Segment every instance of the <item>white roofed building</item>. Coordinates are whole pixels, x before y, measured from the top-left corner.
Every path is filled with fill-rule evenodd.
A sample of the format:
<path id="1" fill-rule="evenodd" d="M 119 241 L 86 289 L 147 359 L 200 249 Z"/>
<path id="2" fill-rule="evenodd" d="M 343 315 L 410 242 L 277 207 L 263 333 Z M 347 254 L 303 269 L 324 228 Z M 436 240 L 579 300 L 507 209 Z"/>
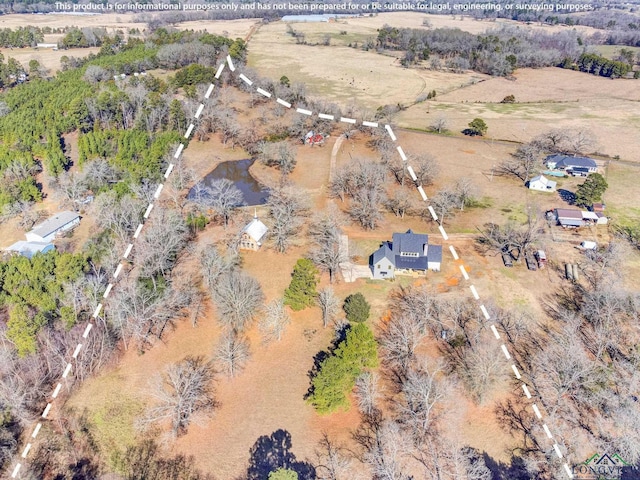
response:
<path id="1" fill-rule="evenodd" d="M 258 251 L 267 232 L 268 228 L 265 224 L 258 219 L 256 214 L 252 220 L 242 229 L 240 242 L 239 249 Z"/>
<path id="2" fill-rule="evenodd" d="M 17 253 L 30 259 L 37 253 L 45 253 L 51 250 L 55 249 L 54 245 L 50 243 L 46 242 L 37 242 L 19 241 L 6 248 L 6 251 Z"/>
<path id="3" fill-rule="evenodd" d="M 74 212 L 68 211 L 64 211 L 58 213 L 35 227 L 29 232 L 25 234 L 27 241 L 32 242 L 46 243 L 50 242 L 58 235 L 72 229 L 80 223 L 80 215 Z"/>
<path id="4" fill-rule="evenodd" d="M 548 192 L 555 192 L 557 183 L 554 181 L 548 179 L 542 175 L 537 176 L 532 178 L 529 182 L 528 188 L 532 190 Z"/>

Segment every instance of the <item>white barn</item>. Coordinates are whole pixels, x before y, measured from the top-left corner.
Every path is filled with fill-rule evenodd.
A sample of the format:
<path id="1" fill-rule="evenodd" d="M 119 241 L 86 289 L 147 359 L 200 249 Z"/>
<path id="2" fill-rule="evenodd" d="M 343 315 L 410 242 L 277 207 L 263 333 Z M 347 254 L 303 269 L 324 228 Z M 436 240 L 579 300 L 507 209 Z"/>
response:
<path id="1" fill-rule="evenodd" d="M 241 235 L 239 248 L 242 249 L 256 251 L 260 249 L 263 240 L 268 230 L 265 224 L 258 219 L 256 215 L 249 224 L 246 225 L 241 232 Z"/>
<path id="2" fill-rule="evenodd" d="M 556 188 L 557 182 L 548 179 L 542 175 L 538 175 L 530 180 L 528 188 L 532 190 L 538 191 L 551 192 L 555 192 Z"/>
<path id="3" fill-rule="evenodd" d="M 58 235 L 72 229 L 80 223 L 80 215 L 74 212 L 68 211 L 63 211 L 48 219 L 42 223 L 34 227 L 31 231 L 26 233 L 25 235 L 28 242 L 45 243 L 49 243 Z"/>

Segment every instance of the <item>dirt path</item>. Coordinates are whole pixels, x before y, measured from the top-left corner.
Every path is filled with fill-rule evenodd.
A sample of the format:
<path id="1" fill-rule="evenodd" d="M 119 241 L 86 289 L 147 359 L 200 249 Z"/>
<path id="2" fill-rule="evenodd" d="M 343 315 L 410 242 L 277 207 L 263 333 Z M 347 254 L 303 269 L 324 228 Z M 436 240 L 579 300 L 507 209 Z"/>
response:
<path id="1" fill-rule="evenodd" d="M 329 180 L 330 185 L 332 181 L 336 165 L 337 155 L 342 144 L 345 138 L 343 134 L 339 137 L 338 137 L 333 147 L 331 155 L 330 165 Z"/>

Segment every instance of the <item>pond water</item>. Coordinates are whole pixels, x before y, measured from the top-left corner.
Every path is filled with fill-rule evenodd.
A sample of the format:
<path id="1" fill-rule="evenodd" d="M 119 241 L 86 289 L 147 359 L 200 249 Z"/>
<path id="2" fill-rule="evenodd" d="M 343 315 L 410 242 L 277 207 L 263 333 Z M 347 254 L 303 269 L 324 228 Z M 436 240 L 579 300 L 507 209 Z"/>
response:
<path id="1" fill-rule="evenodd" d="M 237 188 L 242 192 L 244 199 L 243 205 L 251 206 L 265 204 L 268 197 L 268 190 L 253 177 L 249 171 L 250 166 L 254 163 L 255 159 L 242 159 L 244 160 L 222 162 L 213 170 L 205 176 L 201 182 L 210 187 L 212 180 L 226 178 L 232 181 Z M 195 187 L 190 190 L 187 198 L 193 198 Z"/>

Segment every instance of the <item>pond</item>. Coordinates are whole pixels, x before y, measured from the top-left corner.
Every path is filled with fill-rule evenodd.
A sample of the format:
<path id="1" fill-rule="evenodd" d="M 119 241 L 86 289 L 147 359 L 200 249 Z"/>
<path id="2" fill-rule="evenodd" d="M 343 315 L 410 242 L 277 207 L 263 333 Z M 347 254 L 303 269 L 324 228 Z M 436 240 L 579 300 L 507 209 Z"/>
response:
<path id="1" fill-rule="evenodd" d="M 219 164 L 216 168 L 206 175 L 200 183 L 210 187 L 212 180 L 227 178 L 232 181 L 236 187 L 242 192 L 244 200 L 243 205 L 251 206 L 265 204 L 268 197 L 268 190 L 261 184 L 250 174 L 249 169 L 255 160 L 253 159 L 244 159 L 236 161 L 226 161 Z M 189 192 L 187 198 L 192 199 L 195 194 L 196 187 L 194 186 Z"/>

